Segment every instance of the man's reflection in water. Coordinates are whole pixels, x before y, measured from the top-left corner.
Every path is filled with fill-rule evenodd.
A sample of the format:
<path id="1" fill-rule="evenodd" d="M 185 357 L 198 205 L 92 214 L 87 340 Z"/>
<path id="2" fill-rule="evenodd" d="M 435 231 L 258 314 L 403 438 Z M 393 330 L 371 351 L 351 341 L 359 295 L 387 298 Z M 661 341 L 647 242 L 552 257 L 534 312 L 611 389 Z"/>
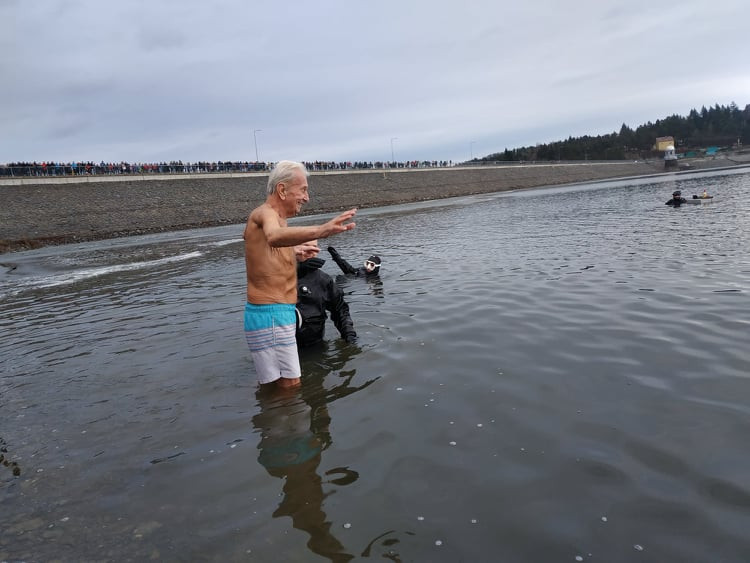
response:
<path id="1" fill-rule="evenodd" d="M 367 281 L 369 291 L 375 296 L 382 299 L 384 297 L 383 284 L 382 279 L 375 279 Z"/>
<path id="2" fill-rule="evenodd" d="M 300 388 L 284 391 L 259 389 L 256 395 L 261 409 L 253 418 L 253 425 L 261 436 L 258 460 L 272 476 L 285 479 L 283 487 L 283 499 L 273 514 L 274 517 L 288 516 L 292 518 L 293 526 L 308 533 L 311 537 L 307 545 L 314 552 L 336 562 L 345 562 L 353 558 L 331 531 L 331 522 L 326 520 L 322 502 L 332 491 L 324 492 L 322 478 L 318 473 L 322 452 L 332 445 L 332 441 L 329 428 L 331 421 L 328 411 L 328 404 L 368 386 L 378 378 L 371 379 L 358 386 L 350 385 L 356 371 L 338 373 L 339 383 L 329 390 L 324 387 L 325 376 L 341 369 L 357 348 L 342 342 L 326 342 L 305 351 L 301 360 L 303 377 Z M 327 470 L 325 484 L 347 485 L 356 481 L 359 473 L 346 467 Z"/>

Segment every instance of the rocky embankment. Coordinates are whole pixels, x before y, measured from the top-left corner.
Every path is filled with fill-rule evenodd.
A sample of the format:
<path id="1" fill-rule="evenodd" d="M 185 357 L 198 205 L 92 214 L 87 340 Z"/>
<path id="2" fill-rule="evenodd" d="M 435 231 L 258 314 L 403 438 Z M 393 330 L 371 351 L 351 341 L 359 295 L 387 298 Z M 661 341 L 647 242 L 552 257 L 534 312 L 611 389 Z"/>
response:
<path id="1" fill-rule="evenodd" d="M 250 173 L 230 175 L 142 176 L 4 179 L 0 180 L 0 253 L 51 245 L 147 233 L 228 224 L 244 223 L 249 212 L 264 200 L 267 174 Z M 363 208 L 466 195 L 615 178 L 665 173 L 663 163 L 638 161 L 611 163 L 529 164 L 522 165 L 381 171 L 313 172 L 309 180 L 311 200 L 302 214 L 333 212 L 354 207 Z M 733 165 L 737 162 L 704 161 L 704 165 L 693 165 L 694 169 Z"/>

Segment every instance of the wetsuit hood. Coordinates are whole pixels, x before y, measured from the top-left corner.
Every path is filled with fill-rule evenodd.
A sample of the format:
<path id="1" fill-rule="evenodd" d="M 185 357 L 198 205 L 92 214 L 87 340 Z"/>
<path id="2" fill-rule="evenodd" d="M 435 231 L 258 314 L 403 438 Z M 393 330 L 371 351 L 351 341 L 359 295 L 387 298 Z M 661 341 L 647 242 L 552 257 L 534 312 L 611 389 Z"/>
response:
<path id="1" fill-rule="evenodd" d="M 376 265 L 371 272 L 365 268 L 367 276 L 375 276 L 379 275 L 381 264 L 381 258 L 376 255 L 372 255 L 366 260 L 373 263 Z"/>

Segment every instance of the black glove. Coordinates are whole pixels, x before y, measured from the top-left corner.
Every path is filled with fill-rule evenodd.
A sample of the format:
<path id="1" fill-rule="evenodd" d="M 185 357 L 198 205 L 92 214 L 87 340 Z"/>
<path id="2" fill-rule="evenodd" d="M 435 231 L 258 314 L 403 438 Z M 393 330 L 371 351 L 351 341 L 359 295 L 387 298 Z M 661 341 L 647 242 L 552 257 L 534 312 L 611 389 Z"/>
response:
<path id="1" fill-rule="evenodd" d="M 331 255 L 335 263 L 337 264 L 344 274 L 356 274 L 356 269 L 350 265 L 347 261 L 342 258 L 334 247 L 330 246 L 327 249 Z"/>

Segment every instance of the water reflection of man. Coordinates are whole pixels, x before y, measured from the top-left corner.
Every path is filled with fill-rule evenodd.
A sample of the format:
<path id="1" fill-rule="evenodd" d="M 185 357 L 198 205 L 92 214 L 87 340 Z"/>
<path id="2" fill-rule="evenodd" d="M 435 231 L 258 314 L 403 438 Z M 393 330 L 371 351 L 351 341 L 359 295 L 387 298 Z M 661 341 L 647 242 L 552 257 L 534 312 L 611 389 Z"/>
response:
<path id="1" fill-rule="evenodd" d="M 279 394 L 261 387 L 256 394 L 261 411 L 253 417 L 253 425 L 261 435 L 258 460 L 270 475 L 284 479 L 282 500 L 272 517 L 291 516 L 294 528 L 307 532 L 311 536 L 307 544 L 313 552 L 336 562 L 350 561 L 353 557 L 331 531 L 331 522 L 327 520 L 323 505 L 327 494 L 323 489 L 324 484 L 347 485 L 357 480 L 358 473 L 346 467 L 330 469 L 324 473 L 329 478 L 324 482 L 318 471 L 323 453 L 332 443 L 329 427 L 331 421 L 328 409 L 328 403 L 367 387 L 378 378 L 372 379 L 359 386 L 350 386 L 355 372 L 350 372 L 343 377 L 343 382 L 328 391 L 324 386 L 325 371 L 312 369 L 303 377 L 301 388 L 292 394 Z M 321 344 L 327 349 L 327 341 Z"/>
<path id="2" fill-rule="evenodd" d="M 323 509 L 324 492 L 321 478 L 317 471 L 324 446 L 323 439 L 312 431 L 312 409 L 298 396 L 278 396 L 270 401 L 260 400 L 262 411 L 253 418 L 253 424 L 261 433 L 258 460 L 270 475 L 284 479 L 283 498 L 278 507 L 273 513 L 273 517 L 291 516 L 294 528 L 307 532 L 310 536 L 307 546 L 314 552 L 333 561 L 350 561 L 353 557 L 345 551 L 344 545 L 331 533 L 331 526 Z M 261 389 L 258 394 L 268 394 Z"/>

